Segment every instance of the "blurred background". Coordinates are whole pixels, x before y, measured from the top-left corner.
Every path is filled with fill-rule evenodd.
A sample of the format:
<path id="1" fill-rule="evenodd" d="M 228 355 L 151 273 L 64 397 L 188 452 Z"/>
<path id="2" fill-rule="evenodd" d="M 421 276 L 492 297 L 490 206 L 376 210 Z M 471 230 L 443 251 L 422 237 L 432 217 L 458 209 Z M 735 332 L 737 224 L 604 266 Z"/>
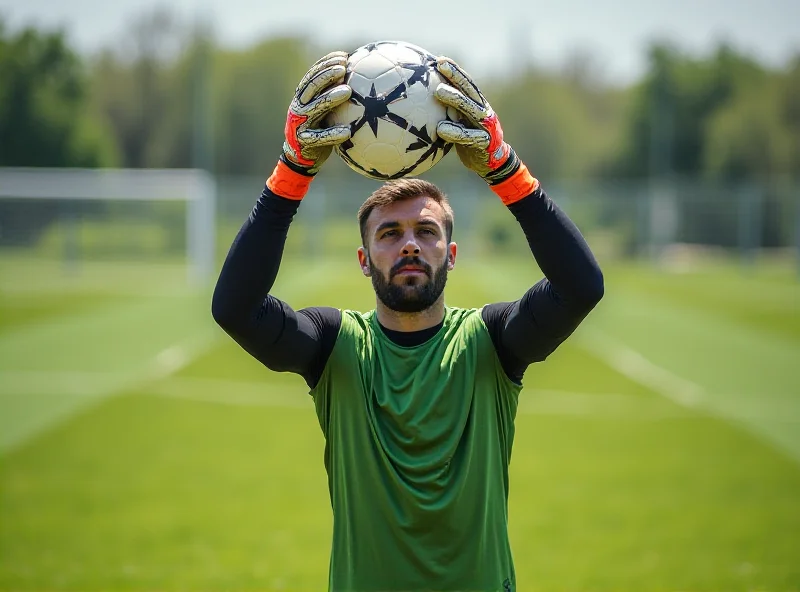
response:
<path id="1" fill-rule="evenodd" d="M 586 236 L 606 275 L 606 297 L 568 342 L 526 374 L 511 470 L 509 521 L 520 590 L 800 590 L 800 4 L 793 2 L 561 2 L 555 7 L 508 1 L 497 15 L 475 0 L 433 13 L 426 3 L 271 6 L 240 0 L 155 4 L 0 0 L 0 590 L 325 590 L 332 519 L 322 458 L 324 443 L 302 378 L 270 372 L 249 358 L 212 322 L 209 300 L 219 266 L 280 154 L 286 109 L 300 76 L 322 54 L 380 39 L 401 39 L 452 57 L 473 74 L 502 120 L 506 138 Z M 375 295 L 356 267 L 357 208 L 378 183 L 360 177 L 333 156 L 315 181 L 293 225 L 274 293 L 298 308 L 315 304 L 369 310 Z M 517 298 L 541 276 L 514 218 L 452 154 L 424 176 L 448 192 L 455 211 L 459 262 L 448 283 L 448 304 L 468 307 Z"/>

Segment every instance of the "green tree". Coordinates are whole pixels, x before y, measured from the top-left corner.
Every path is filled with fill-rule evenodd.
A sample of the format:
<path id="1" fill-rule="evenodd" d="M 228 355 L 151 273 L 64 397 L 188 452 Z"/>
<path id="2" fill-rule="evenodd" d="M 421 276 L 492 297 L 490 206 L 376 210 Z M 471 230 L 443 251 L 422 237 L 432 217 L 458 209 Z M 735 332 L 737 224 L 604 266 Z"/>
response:
<path id="1" fill-rule="evenodd" d="M 213 89 L 216 171 L 223 174 L 264 174 L 269 173 L 277 158 L 282 144 L 287 108 L 299 80 L 316 58 L 310 55 L 308 44 L 303 39 L 289 37 L 269 39 L 245 51 L 222 50 L 217 53 L 214 66 Z"/>
<path id="2" fill-rule="evenodd" d="M 505 136 L 533 171 L 544 179 L 580 179 L 590 176 L 617 142 L 624 112 L 626 93 L 618 91 L 594 79 L 592 62 L 583 56 L 577 56 L 565 72 L 548 72 L 532 69 L 519 73 L 512 79 L 489 81 L 482 86 L 502 120 Z"/>
<path id="3" fill-rule="evenodd" d="M 674 174 L 700 174 L 703 170 L 709 120 L 744 86 L 763 83 L 767 76 L 763 69 L 752 60 L 724 45 L 709 59 L 699 59 L 688 57 L 669 45 L 661 44 L 653 47 L 650 52 L 650 70 L 644 81 L 635 87 L 632 105 L 628 113 L 625 133 L 627 137 L 623 147 L 604 170 L 610 176 L 641 177 Z"/>
<path id="4" fill-rule="evenodd" d="M 720 182 L 735 183 L 741 198 L 746 197 L 753 201 L 750 207 L 758 207 L 759 233 L 762 244 L 766 246 L 778 246 L 790 243 L 794 232 L 793 200 L 795 189 L 788 181 L 798 178 L 798 135 L 800 131 L 797 119 L 795 72 L 788 72 L 771 72 L 737 88 L 733 97 L 710 118 L 706 130 L 707 135 L 703 162 L 706 176 Z"/>
<path id="5" fill-rule="evenodd" d="M 68 45 L 62 31 L 49 32 L 26 28 L 11 34 L 0 20 L 0 166 L 29 167 L 95 167 L 116 164 L 116 155 L 113 137 L 100 121 L 92 116 L 87 100 L 85 71 L 81 60 Z M 58 214 L 52 204 L 38 200 L 28 200 L 22 203 L 0 200 L 0 244 L 28 244 L 33 242 Z"/>
<path id="6" fill-rule="evenodd" d="M 717 110 L 708 120 L 702 165 L 707 174 L 736 181 L 770 175 L 786 175 L 791 171 L 792 162 L 793 134 L 786 122 L 783 111 L 784 93 L 784 81 L 777 77 L 772 77 L 755 85 L 748 85 L 742 89 L 728 102 Z"/>
<path id="7" fill-rule="evenodd" d="M 142 13 L 132 19 L 128 32 L 123 36 L 119 46 L 105 49 L 92 62 L 92 103 L 99 114 L 114 131 L 121 155 L 122 165 L 131 168 L 177 166 L 187 166 L 185 159 L 175 158 L 161 143 L 166 142 L 170 148 L 176 148 L 176 132 L 171 138 L 163 129 L 178 131 L 170 117 L 177 111 L 174 106 L 181 93 L 176 92 L 183 80 L 173 72 L 185 42 L 185 27 L 168 8 L 159 7 Z"/>
<path id="8" fill-rule="evenodd" d="M 782 114 L 785 127 L 791 139 L 790 174 L 795 181 L 800 181 L 800 53 L 794 57 L 789 66 L 786 73 L 784 91 L 780 110 Z"/>
<path id="9" fill-rule="evenodd" d="M 46 32 L 28 27 L 12 34 L 0 23 L 0 166 L 69 166 L 92 167 L 115 164 L 115 154 L 113 139 L 100 121 L 92 117 L 87 107 L 86 78 L 81 60 L 69 46 L 62 31 Z"/>

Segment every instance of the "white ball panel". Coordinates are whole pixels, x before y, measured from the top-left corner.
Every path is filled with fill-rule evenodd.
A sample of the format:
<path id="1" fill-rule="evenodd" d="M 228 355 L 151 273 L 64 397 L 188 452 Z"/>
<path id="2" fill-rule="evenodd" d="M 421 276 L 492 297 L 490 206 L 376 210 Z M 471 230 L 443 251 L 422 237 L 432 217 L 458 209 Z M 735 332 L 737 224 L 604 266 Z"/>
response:
<path id="1" fill-rule="evenodd" d="M 364 113 L 364 106 L 350 102 L 347 102 L 335 108 L 328 117 L 325 124 L 329 126 L 348 124 L 361 118 Z"/>
<path id="2" fill-rule="evenodd" d="M 419 54 L 414 50 L 413 46 L 404 43 L 396 42 L 398 43 L 387 44 L 379 44 L 377 47 L 377 51 L 393 62 L 422 63 Z M 417 50 L 421 51 L 425 50 Z"/>
<path id="3" fill-rule="evenodd" d="M 393 67 L 390 71 L 384 73 L 374 79 L 375 90 L 378 96 L 385 95 L 394 90 L 399 85 L 403 85 L 405 88 L 405 81 L 399 74 L 398 69 Z"/>
<path id="4" fill-rule="evenodd" d="M 378 125 L 378 135 L 377 139 L 372 138 L 375 143 L 386 143 L 395 145 L 399 147 L 402 146 L 404 150 L 405 133 L 406 133 L 404 129 L 390 122 L 383 120 L 379 120 Z M 369 132 L 371 135 L 371 130 Z"/>
<path id="5" fill-rule="evenodd" d="M 380 142 L 370 144 L 363 152 L 364 159 L 380 172 L 386 173 L 393 170 L 397 163 L 401 158 L 400 152 L 395 145 Z"/>
<path id="6" fill-rule="evenodd" d="M 354 66 L 362 59 L 370 53 L 370 52 L 366 45 L 354 51 L 348 58 L 348 62 L 350 66 Z"/>
<path id="7" fill-rule="evenodd" d="M 410 118 L 418 107 L 415 103 L 411 102 L 406 98 L 402 98 L 399 100 L 392 102 L 389 108 L 394 113 L 406 119 L 410 123 L 412 122 Z"/>
<path id="8" fill-rule="evenodd" d="M 373 79 L 365 77 L 364 75 L 359 72 L 354 72 L 347 78 L 346 83 L 356 92 L 363 96 L 369 95 L 373 83 Z"/>
<path id="9" fill-rule="evenodd" d="M 368 79 L 374 79 L 395 67 L 394 62 L 386 57 L 377 52 L 371 52 L 357 63 L 355 67 L 361 75 Z"/>
<path id="10" fill-rule="evenodd" d="M 429 114 L 423 106 L 417 105 L 411 105 L 412 109 L 408 116 L 408 120 L 414 123 L 414 127 L 420 130 L 422 126 L 429 122 Z M 429 124 L 427 128 L 429 135 L 431 132 L 431 126 Z"/>

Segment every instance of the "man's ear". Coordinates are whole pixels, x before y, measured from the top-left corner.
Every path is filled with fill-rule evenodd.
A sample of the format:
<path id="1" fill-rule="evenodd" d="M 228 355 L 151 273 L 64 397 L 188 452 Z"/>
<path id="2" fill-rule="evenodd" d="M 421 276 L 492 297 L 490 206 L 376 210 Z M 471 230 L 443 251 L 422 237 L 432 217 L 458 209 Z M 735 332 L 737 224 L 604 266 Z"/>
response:
<path id="1" fill-rule="evenodd" d="M 364 246 L 359 247 L 357 252 L 359 263 L 363 273 L 366 277 L 370 277 L 371 273 L 369 261 L 369 255 Z"/>
<path id="2" fill-rule="evenodd" d="M 457 245 L 454 241 L 448 244 L 447 264 L 447 268 L 449 272 L 454 268 L 456 259 L 457 251 Z"/>

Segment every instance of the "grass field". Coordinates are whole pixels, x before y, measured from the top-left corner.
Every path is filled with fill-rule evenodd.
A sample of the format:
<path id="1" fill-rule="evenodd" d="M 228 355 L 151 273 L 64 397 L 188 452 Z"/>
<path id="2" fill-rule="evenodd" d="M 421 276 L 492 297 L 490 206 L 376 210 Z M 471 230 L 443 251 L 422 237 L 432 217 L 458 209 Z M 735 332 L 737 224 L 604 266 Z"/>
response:
<path id="1" fill-rule="evenodd" d="M 252 361 L 212 323 L 208 293 L 193 293 L 182 286 L 183 272 L 169 267 L 86 266 L 76 278 L 64 277 L 58 267 L 0 257 L 0 590 L 325 590 L 332 520 L 322 459 L 323 441 L 302 379 L 271 373 Z M 719 265 L 677 275 L 634 265 L 606 265 L 606 297 L 576 334 L 544 363 L 531 367 L 526 377 L 511 468 L 510 528 L 520 590 L 675 591 L 800 590 L 800 282 L 793 270 L 741 269 Z M 323 304 L 360 309 L 372 308 L 372 291 L 353 262 L 286 262 L 274 293 L 296 306 Z M 448 283 L 448 304 L 466 306 L 516 298 L 539 276 L 527 260 L 503 261 L 461 261 Z"/>

